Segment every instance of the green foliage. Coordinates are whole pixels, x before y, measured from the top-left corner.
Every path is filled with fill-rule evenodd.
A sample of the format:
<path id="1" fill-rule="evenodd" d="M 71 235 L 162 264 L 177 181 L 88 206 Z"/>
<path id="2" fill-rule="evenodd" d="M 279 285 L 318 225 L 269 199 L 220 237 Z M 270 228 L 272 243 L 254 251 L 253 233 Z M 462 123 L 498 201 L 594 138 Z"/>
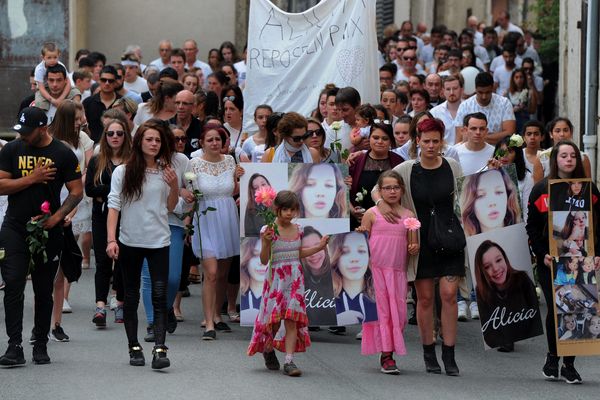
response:
<path id="1" fill-rule="evenodd" d="M 539 54 L 543 63 L 552 63 L 558 61 L 559 53 L 559 15 L 560 7 L 559 0 L 535 0 L 530 8 L 537 16 L 537 32 L 542 38 L 540 43 Z"/>

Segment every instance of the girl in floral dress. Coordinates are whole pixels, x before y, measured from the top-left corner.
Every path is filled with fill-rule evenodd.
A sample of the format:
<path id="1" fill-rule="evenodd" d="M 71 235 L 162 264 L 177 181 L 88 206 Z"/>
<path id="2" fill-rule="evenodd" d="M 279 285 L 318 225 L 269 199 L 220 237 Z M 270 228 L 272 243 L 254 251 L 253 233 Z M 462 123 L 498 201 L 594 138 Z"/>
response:
<path id="1" fill-rule="evenodd" d="M 304 277 L 300 259 L 313 255 L 326 247 L 329 237 L 323 236 L 318 245 L 307 249 L 301 248 L 302 230 L 300 226 L 292 223 L 292 219 L 298 216 L 299 202 L 297 195 L 290 191 L 280 191 L 273 202 L 277 217 L 275 221 L 279 235 L 275 235 L 274 230 L 266 226 L 261 229 L 261 238 L 262 244 L 260 257 L 263 264 L 267 265 L 272 254 L 272 263 L 263 287 L 260 310 L 255 322 L 253 334 L 247 353 L 251 356 L 259 352 L 263 353 L 266 367 L 271 370 L 279 370 L 280 365 L 273 349 L 286 352 L 283 370 L 284 374 L 291 376 L 300 376 L 302 372 L 293 362 L 293 352 L 303 352 L 311 345 L 307 327 L 308 323 L 304 298 Z M 280 321 L 284 321 L 283 328 Z"/>

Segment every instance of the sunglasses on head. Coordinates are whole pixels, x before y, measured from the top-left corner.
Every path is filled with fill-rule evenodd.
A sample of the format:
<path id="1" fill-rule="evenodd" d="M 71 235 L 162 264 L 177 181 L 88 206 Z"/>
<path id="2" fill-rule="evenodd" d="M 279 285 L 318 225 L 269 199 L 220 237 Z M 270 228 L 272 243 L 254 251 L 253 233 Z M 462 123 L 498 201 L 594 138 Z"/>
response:
<path id="1" fill-rule="evenodd" d="M 235 96 L 225 96 L 223 99 L 223 103 L 227 102 L 225 101 L 229 101 L 233 102 L 236 99 Z"/>
<path id="2" fill-rule="evenodd" d="M 175 141 L 178 142 L 186 142 L 187 138 L 186 136 L 175 136 Z"/>
<path id="3" fill-rule="evenodd" d="M 115 134 L 119 137 L 123 137 L 125 133 L 125 132 L 121 130 L 117 131 L 106 131 L 106 135 L 109 137 L 113 137 Z"/>

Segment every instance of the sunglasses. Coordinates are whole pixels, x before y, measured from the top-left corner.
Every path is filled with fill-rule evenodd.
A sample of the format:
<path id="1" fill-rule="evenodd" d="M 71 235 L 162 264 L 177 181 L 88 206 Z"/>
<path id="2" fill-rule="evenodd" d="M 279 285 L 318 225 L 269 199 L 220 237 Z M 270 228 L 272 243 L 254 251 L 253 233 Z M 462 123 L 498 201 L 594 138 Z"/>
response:
<path id="1" fill-rule="evenodd" d="M 325 132 L 321 129 L 316 129 L 318 130 L 308 130 L 306 134 L 304 135 L 306 139 L 307 138 L 313 136 L 320 137 L 318 136 L 323 136 Z"/>
<path id="2" fill-rule="evenodd" d="M 187 138 L 186 136 L 182 136 L 178 137 L 176 135 L 175 140 L 177 142 L 186 142 Z"/>
<path id="3" fill-rule="evenodd" d="M 126 132 L 119 130 L 121 131 L 106 131 L 106 135 L 109 137 L 114 137 L 112 136 L 117 135 L 119 137 L 123 137 L 125 133 Z"/>
<path id="4" fill-rule="evenodd" d="M 105 78 L 100 78 L 100 81 L 103 83 L 111 83 L 111 84 L 115 82 L 115 79 Z"/>
<path id="5" fill-rule="evenodd" d="M 296 143 L 302 142 L 304 140 L 308 137 L 308 134 L 305 134 L 301 136 L 291 136 L 292 141 Z"/>
<path id="6" fill-rule="evenodd" d="M 413 61 L 417 59 L 416 57 L 403 57 L 403 60 L 406 61 Z"/>
<path id="7" fill-rule="evenodd" d="M 229 101 L 233 102 L 236 99 L 235 96 L 225 96 L 223 99 L 223 103 L 227 102 L 225 101 Z"/>

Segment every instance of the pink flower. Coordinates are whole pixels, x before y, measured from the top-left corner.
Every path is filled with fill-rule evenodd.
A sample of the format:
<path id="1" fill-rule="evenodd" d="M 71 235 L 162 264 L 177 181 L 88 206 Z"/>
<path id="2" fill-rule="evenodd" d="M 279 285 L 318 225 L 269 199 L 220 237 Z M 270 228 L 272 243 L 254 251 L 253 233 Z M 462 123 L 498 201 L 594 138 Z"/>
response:
<path id="1" fill-rule="evenodd" d="M 262 205 L 266 207 L 271 207 L 275 198 L 277 194 L 273 188 L 269 186 L 264 186 L 258 190 L 255 194 L 255 202 Z"/>
<path id="2" fill-rule="evenodd" d="M 41 206 L 40 208 L 43 213 L 46 214 L 50 214 L 50 203 L 48 201 L 44 201 Z"/>
<path id="3" fill-rule="evenodd" d="M 421 226 L 421 225 L 420 221 L 416 218 L 414 218 L 410 217 L 412 218 L 407 218 L 403 220 L 404 225 L 407 230 L 411 230 L 414 231 L 418 230 Z"/>

